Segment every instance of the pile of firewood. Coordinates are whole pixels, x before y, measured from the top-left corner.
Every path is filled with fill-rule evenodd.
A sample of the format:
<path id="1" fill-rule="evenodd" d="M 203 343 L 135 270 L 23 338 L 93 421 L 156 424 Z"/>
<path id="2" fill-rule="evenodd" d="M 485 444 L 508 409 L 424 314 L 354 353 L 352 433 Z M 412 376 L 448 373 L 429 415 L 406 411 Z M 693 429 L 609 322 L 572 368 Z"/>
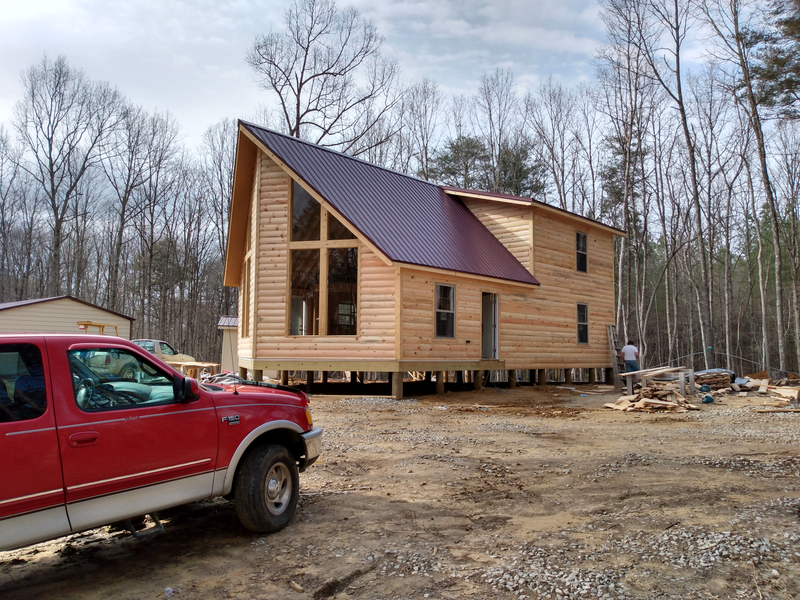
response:
<path id="1" fill-rule="evenodd" d="M 716 372 L 714 373 L 707 373 L 695 374 L 695 382 L 696 386 L 708 385 L 712 389 L 731 388 L 731 382 L 730 375 L 725 372 Z"/>
<path id="2" fill-rule="evenodd" d="M 621 397 L 614 403 L 607 403 L 603 405 L 612 409 L 629 412 L 633 411 L 648 412 L 666 412 L 681 413 L 700 409 L 689 402 L 677 390 L 675 384 L 651 382 L 648 386 L 637 390 L 634 395 L 625 395 Z"/>

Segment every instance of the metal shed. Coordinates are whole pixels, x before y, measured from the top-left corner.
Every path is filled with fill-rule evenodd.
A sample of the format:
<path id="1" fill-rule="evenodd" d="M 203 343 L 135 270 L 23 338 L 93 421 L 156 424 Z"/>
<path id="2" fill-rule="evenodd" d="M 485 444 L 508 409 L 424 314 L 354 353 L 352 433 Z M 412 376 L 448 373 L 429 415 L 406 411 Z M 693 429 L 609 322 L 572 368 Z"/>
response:
<path id="1" fill-rule="evenodd" d="M 115 335 L 116 330 L 121 338 L 130 339 L 133 318 L 71 296 L 59 296 L 47 298 L 33 299 L 0 304 L 0 333 L 98 333 L 101 328 L 105 334 Z"/>

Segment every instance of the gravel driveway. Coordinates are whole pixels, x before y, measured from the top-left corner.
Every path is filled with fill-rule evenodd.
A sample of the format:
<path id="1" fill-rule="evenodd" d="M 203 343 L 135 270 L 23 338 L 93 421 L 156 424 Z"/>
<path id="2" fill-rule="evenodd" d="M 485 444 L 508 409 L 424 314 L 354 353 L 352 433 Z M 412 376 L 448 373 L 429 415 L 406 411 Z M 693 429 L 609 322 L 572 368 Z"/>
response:
<path id="1" fill-rule="evenodd" d="M 501 599 L 800 598 L 800 414 L 755 414 L 756 398 L 732 398 L 687 414 L 619 413 L 601 407 L 619 397 L 592 386 L 575 386 L 577 390 L 487 389 L 400 401 L 383 398 L 311 397 L 315 422 L 326 430 L 322 459 L 301 476 L 302 496 L 296 517 L 286 530 L 270 536 L 251 535 L 240 527 L 230 504 L 222 500 L 201 502 L 163 513 L 167 532 L 142 542 L 106 528 L 0 555 L 0 596 L 5 600 L 58 598 L 87 600 L 176 598 L 181 599 Z"/>

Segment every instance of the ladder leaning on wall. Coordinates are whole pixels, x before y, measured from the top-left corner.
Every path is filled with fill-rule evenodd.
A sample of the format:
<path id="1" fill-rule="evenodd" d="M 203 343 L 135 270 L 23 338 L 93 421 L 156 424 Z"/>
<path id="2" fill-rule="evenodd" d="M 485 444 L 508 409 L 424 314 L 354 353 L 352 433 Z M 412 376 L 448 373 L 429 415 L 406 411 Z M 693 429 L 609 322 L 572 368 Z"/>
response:
<path id="1" fill-rule="evenodd" d="M 607 329 L 609 345 L 609 349 L 612 357 L 612 363 L 614 371 L 614 377 L 615 383 L 619 381 L 619 375 L 625 372 L 625 367 L 624 362 L 620 354 L 621 348 L 617 339 L 616 328 L 614 324 L 608 324 Z"/>

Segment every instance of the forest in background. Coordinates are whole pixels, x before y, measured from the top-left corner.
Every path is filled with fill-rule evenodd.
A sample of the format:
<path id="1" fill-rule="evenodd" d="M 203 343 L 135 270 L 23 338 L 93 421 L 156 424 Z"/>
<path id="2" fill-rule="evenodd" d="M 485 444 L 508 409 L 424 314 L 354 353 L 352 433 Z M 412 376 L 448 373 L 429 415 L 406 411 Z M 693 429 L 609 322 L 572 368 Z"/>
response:
<path id="1" fill-rule="evenodd" d="M 700 367 L 727 367 L 744 374 L 762 369 L 800 371 L 800 121 L 800 5 L 797 0 L 600 0 L 607 39 L 595 55 L 595 78 L 570 87 L 551 77 L 534 89 L 521 89 L 506 67 L 482 75 L 474 93 L 448 97 L 433 80 L 404 81 L 395 60 L 382 53 L 383 38 L 371 21 L 331 0 L 296 0 L 279 25 L 255 40 L 246 56 L 269 100 L 249 120 L 410 175 L 448 185 L 528 196 L 625 230 L 629 236 L 617 239 L 616 322 L 620 337 L 638 341 L 644 366 L 682 363 Z M 9 123 L 0 123 L 0 302 L 68 294 L 134 317 L 133 336 L 162 338 L 202 360 L 218 360 L 222 341 L 215 325 L 223 314 L 236 314 L 237 290 L 221 285 L 236 140 L 236 120 L 225 118 L 207 129 L 198 148 L 187 148 L 180 140 L 180 126 L 171 115 L 132 105 L 112 83 L 95 81 L 62 56 L 46 58 L 21 74 L 25 91 Z"/>

